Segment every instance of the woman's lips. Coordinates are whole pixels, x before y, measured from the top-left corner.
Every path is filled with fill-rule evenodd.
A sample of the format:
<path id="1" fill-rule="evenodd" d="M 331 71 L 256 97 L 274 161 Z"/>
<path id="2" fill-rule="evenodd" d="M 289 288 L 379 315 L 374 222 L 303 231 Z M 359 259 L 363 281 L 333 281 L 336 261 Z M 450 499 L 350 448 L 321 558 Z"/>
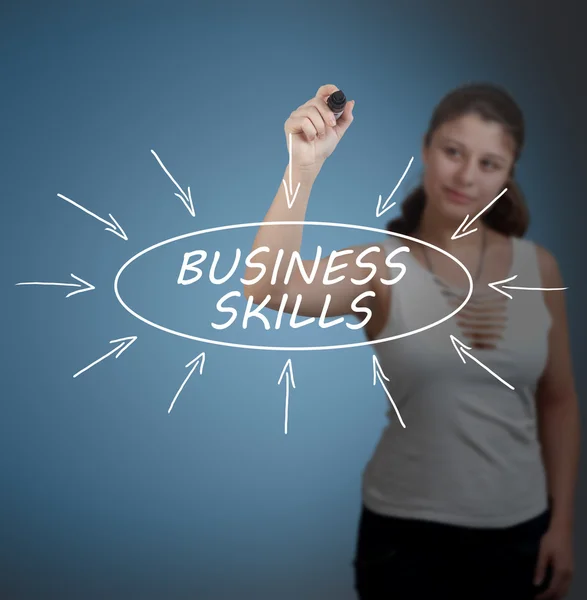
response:
<path id="1" fill-rule="evenodd" d="M 455 191 L 450 188 L 445 188 L 448 196 L 451 200 L 451 201 L 455 202 L 459 204 L 466 204 L 472 202 L 471 198 L 465 195 Z"/>

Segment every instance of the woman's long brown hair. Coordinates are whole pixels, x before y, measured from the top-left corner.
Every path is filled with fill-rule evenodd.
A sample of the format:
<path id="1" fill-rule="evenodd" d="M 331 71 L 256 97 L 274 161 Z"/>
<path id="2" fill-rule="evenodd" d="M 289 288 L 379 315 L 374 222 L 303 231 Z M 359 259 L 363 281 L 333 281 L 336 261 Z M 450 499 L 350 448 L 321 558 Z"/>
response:
<path id="1" fill-rule="evenodd" d="M 490 84 L 467 84 L 451 91 L 441 100 L 434 111 L 424 139 L 426 147 L 430 144 L 433 134 L 442 124 L 468 114 L 476 114 L 486 121 L 500 123 L 512 137 L 516 144 L 514 167 L 524 147 L 525 129 L 522 111 L 507 91 L 498 86 Z M 529 226 L 530 218 L 524 195 L 514 178 L 513 166 L 506 185 L 507 191 L 487 212 L 482 214 L 480 218 L 486 225 L 503 234 L 523 237 Z M 426 201 L 426 195 L 423 185 L 421 184 L 408 194 L 401 204 L 401 215 L 391 220 L 387 225 L 387 230 L 407 235 L 411 234 L 417 229 Z"/>

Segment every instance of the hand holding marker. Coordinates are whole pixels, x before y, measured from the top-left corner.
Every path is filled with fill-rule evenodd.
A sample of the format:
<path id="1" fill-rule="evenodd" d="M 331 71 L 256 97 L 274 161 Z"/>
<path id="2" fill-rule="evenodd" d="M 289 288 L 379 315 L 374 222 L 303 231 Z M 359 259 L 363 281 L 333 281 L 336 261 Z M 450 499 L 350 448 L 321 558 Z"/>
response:
<path id="1" fill-rule="evenodd" d="M 306 170 L 319 170 L 324 162 L 332 153 L 353 120 L 352 112 L 355 102 L 347 100 L 343 92 L 334 86 L 328 85 L 321 87 L 315 96 L 292 112 L 284 127 L 288 148 L 293 154 L 294 167 Z M 292 148 L 290 148 L 290 133 Z"/>
<path id="2" fill-rule="evenodd" d="M 342 114 L 343 114 L 347 101 L 345 94 L 340 89 L 330 95 L 327 100 L 327 105 L 333 112 L 335 118 L 337 121 Z"/>

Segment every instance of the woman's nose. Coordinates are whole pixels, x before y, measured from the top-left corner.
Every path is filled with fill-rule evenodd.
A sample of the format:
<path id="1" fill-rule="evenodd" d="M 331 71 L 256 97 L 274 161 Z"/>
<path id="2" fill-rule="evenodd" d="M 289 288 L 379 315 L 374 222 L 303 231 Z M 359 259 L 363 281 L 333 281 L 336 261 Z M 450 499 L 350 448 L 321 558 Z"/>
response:
<path id="1" fill-rule="evenodd" d="M 458 183 L 463 186 L 467 186 L 473 183 L 475 174 L 475 165 L 473 161 L 469 161 L 463 163 L 460 168 L 456 173 Z"/>

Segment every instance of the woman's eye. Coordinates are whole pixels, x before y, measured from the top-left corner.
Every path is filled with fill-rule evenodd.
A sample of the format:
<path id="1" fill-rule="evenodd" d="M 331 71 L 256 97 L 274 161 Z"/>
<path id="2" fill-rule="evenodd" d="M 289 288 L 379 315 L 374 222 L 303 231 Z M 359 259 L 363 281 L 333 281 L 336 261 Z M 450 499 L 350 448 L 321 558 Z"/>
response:
<path id="1" fill-rule="evenodd" d="M 449 155 L 453 155 L 453 156 L 458 153 L 458 150 L 456 148 L 448 147 L 444 149 Z"/>

